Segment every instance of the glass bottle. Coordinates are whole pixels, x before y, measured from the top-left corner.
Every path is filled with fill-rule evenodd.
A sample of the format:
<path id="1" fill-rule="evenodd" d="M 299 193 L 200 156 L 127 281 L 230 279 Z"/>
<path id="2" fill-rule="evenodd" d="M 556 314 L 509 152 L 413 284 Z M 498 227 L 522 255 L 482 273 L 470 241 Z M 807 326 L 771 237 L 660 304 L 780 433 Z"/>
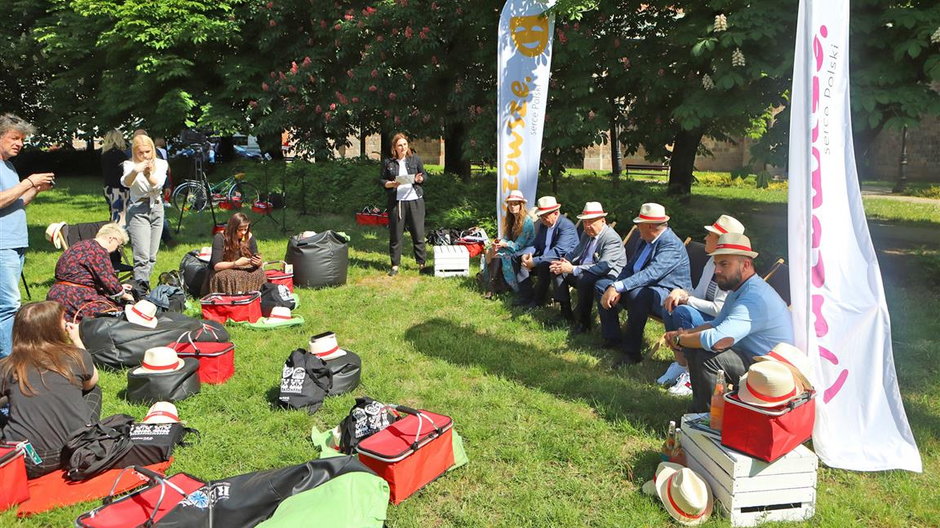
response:
<path id="1" fill-rule="evenodd" d="M 668 462 L 672 458 L 676 448 L 677 443 L 676 430 L 676 425 L 675 421 L 670 421 L 667 434 L 661 450 L 661 459 Z"/>
<path id="2" fill-rule="evenodd" d="M 726 390 L 726 382 L 724 370 L 719 370 L 717 373 L 715 388 L 711 399 L 710 416 L 710 427 L 721 432 L 725 402 L 723 397 Z"/>

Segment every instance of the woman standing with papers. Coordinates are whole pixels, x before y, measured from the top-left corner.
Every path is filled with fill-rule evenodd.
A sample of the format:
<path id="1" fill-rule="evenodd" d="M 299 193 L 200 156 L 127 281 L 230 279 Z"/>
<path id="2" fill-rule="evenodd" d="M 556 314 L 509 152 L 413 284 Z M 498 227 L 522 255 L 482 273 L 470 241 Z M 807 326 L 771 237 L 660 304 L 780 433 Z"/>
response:
<path id="1" fill-rule="evenodd" d="M 381 166 L 380 183 L 386 190 L 389 219 L 389 247 L 391 262 L 390 276 L 397 275 L 401 259 L 403 234 L 406 224 L 412 239 L 415 259 L 419 267 L 424 267 L 426 259 L 425 244 L 425 205 L 423 197 L 423 184 L 426 180 L 423 165 L 419 157 L 412 153 L 408 144 L 408 138 L 402 133 L 396 133 L 392 140 L 391 157 L 385 159 Z"/>

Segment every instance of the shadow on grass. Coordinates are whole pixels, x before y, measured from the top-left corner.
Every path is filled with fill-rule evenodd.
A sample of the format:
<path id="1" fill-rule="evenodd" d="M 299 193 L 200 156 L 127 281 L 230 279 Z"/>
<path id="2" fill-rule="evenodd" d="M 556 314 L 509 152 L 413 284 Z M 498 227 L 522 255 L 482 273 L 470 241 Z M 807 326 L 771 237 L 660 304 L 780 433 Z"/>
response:
<path id="1" fill-rule="evenodd" d="M 653 429 L 660 429 L 665 417 L 680 417 L 686 406 L 685 400 L 673 399 L 647 381 L 644 372 L 633 370 L 615 372 L 588 362 L 574 361 L 559 356 L 558 351 L 489 334 L 478 330 L 471 325 L 436 318 L 409 328 L 404 335 L 420 353 L 442 359 L 456 365 L 479 366 L 491 374 L 511 379 L 532 388 L 548 392 L 568 400 L 586 400 L 605 419 L 611 421 L 624 420 Z"/>

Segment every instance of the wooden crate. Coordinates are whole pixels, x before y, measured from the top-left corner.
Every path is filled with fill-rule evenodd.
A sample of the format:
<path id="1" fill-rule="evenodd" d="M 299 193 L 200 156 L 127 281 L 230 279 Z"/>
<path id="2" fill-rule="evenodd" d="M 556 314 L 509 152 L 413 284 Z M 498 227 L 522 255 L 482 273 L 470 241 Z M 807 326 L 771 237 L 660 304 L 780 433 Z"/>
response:
<path id="1" fill-rule="evenodd" d="M 731 526 L 753 526 L 770 521 L 797 521 L 811 518 L 815 511 L 818 459 L 814 453 L 803 445 L 772 463 L 768 463 L 748 456 L 721 445 L 719 438 L 694 428 L 685 422 L 700 415 L 688 414 L 683 416 L 679 434 L 681 444 L 686 454 L 688 467 L 699 473 L 709 484 L 722 512 L 731 519 Z"/>
<path id="2" fill-rule="evenodd" d="M 466 247 L 462 245 L 450 245 L 446 246 L 434 246 L 434 277 L 469 276 L 469 253 Z"/>

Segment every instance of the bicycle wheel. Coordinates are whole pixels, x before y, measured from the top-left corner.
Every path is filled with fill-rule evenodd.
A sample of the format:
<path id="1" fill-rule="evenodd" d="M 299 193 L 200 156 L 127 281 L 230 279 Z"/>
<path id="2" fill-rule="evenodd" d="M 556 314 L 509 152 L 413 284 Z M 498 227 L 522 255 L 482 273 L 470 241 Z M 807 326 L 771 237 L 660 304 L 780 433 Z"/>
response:
<path id="1" fill-rule="evenodd" d="M 172 195 L 171 202 L 178 210 L 198 212 L 203 210 L 207 207 L 208 202 L 204 186 L 201 183 L 193 181 L 187 181 L 177 186 Z"/>
<path id="2" fill-rule="evenodd" d="M 260 200 L 261 196 L 260 192 L 257 187 L 250 183 L 242 181 L 236 181 L 229 189 L 228 196 L 228 200 L 232 202 L 236 202 L 250 207 L 251 205 Z"/>

